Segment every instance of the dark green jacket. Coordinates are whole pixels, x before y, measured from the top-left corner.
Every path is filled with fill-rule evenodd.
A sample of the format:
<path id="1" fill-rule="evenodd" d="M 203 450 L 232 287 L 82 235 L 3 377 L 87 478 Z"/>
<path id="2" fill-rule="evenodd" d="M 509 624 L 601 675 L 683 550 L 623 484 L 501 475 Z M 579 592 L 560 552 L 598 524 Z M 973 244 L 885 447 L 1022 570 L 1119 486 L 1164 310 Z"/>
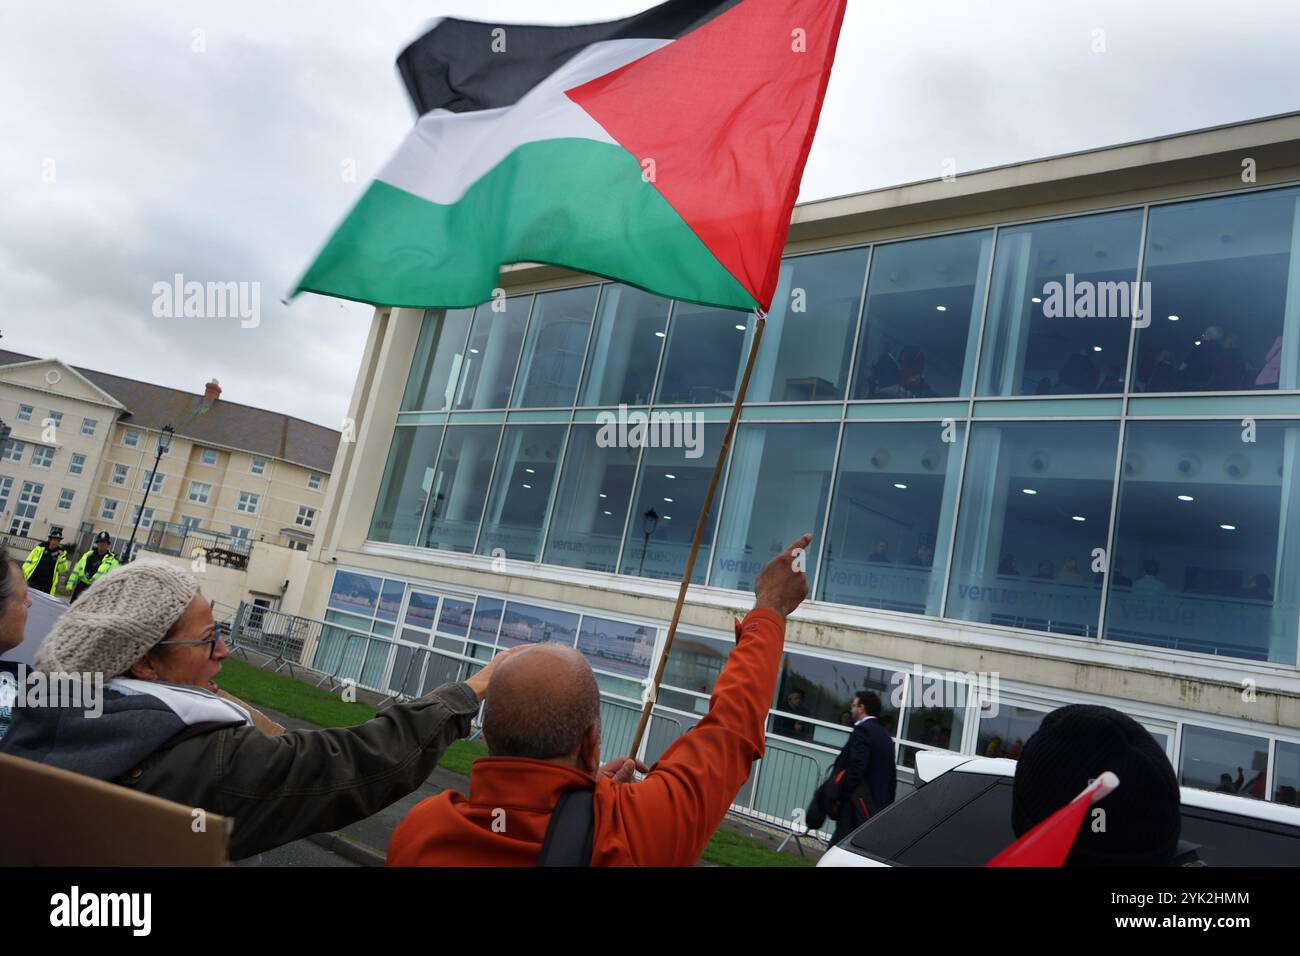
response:
<path id="1" fill-rule="evenodd" d="M 101 715 L 92 719 L 82 709 L 57 707 L 14 707 L 11 729 L 0 742 L 0 751 L 108 781 L 234 819 L 230 848 L 231 859 L 245 858 L 315 833 L 333 830 L 368 817 L 421 786 L 451 742 L 467 736 L 480 702 L 468 685 L 448 682 L 416 701 L 391 705 L 374 718 L 355 727 L 289 732 L 273 738 L 250 726 L 226 722 L 187 723 L 159 699 L 147 694 L 124 694 L 105 686 Z M 184 691 L 216 698 L 196 687 Z"/>

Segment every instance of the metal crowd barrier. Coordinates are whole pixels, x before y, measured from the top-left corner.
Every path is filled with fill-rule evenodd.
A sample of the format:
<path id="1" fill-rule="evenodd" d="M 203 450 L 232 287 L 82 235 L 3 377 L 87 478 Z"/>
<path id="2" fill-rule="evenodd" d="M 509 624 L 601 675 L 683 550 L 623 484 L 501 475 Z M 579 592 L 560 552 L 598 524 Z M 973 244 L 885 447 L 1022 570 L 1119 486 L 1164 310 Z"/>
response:
<path id="1" fill-rule="evenodd" d="M 267 658 L 260 666 L 264 668 L 273 665 L 275 674 L 287 666 L 292 677 L 295 673 L 294 664 L 302 665 L 302 655 L 307 642 L 317 637 L 323 626 L 321 622 L 242 602 L 229 623 L 229 641 L 233 652 L 241 654 L 246 661 L 250 649 Z"/>

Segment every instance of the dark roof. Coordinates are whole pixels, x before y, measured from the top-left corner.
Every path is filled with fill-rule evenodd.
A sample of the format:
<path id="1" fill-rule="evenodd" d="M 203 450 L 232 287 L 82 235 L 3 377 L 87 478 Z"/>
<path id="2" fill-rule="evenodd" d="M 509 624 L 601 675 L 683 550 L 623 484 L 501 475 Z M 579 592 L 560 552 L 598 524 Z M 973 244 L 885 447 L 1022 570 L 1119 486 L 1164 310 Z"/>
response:
<path id="1" fill-rule="evenodd" d="M 233 448 L 293 462 L 324 473 L 331 472 L 341 432 L 290 416 L 219 399 L 207 406 L 202 396 L 80 367 L 74 369 L 127 407 L 120 420 L 146 428 L 159 429 L 168 424 L 173 425 L 177 434 L 193 441 Z M 17 363 L 44 360 L 37 357 L 0 349 L 0 367 Z"/>

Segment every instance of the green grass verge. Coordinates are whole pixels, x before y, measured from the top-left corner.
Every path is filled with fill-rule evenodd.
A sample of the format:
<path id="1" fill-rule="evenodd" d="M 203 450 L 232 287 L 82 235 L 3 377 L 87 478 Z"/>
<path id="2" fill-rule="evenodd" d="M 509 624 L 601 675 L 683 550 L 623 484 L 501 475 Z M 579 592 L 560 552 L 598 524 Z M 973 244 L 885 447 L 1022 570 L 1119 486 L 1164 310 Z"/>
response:
<path id="1" fill-rule="evenodd" d="M 331 693 L 279 674 L 275 674 L 233 658 L 224 661 L 217 682 L 222 689 L 256 707 L 263 707 L 325 727 L 352 727 L 376 716 L 375 708 L 360 702 L 344 702 L 338 692 Z M 757 841 L 720 829 L 711 838 L 701 859 L 715 865 L 733 867 L 810 867 L 814 861 L 795 855 L 778 853 Z M 439 766 L 450 772 L 469 777 L 472 761 L 488 753 L 483 742 L 459 740 L 450 746 L 439 762 Z"/>

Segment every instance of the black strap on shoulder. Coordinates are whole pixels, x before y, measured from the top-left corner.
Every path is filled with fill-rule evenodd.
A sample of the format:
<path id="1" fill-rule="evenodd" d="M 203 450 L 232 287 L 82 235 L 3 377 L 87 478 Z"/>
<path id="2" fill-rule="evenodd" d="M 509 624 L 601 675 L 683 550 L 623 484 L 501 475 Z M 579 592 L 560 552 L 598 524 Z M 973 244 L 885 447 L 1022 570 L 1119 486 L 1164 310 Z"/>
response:
<path id="1" fill-rule="evenodd" d="M 594 789 L 577 789 L 562 792 L 551 817 L 536 865 L 540 867 L 589 867 L 591 862 L 594 828 Z"/>

